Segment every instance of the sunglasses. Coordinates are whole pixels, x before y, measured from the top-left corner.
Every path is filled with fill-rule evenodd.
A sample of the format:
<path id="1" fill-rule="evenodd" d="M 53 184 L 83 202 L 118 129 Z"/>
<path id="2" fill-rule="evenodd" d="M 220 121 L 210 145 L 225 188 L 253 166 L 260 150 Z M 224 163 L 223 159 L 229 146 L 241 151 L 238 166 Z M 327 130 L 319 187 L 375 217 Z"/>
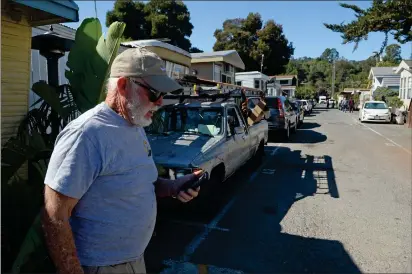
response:
<path id="1" fill-rule="evenodd" d="M 161 92 L 154 89 L 137 81 L 133 79 L 129 79 L 133 82 L 139 86 L 144 88 L 148 90 L 149 91 L 148 96 L 150 101 L 152 102 L 156 102 L 162 97 L 167 94 L 165 92 Z"/>

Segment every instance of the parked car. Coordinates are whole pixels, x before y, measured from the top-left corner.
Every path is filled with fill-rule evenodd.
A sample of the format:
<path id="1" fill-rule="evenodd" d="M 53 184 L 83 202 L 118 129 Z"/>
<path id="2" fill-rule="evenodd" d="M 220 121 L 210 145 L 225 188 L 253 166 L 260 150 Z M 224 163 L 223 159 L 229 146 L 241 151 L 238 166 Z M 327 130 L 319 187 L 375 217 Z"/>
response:
<path id="1" fill-rule="evenodd" d="M 303 105 L 299 100 L 294 100 L 296 101 L 291 101 L 291 105 L 293 109 L 296 113 L 297 117 L 297 123 L 298 127 L 303 123 L 304 117 L 304 110 L 305 112 Z"/>
<path id="2" fill-rule="evenodd" d="M 359 112 L 359 120 L 362 122 L 369 121 L 390 123 L 392 118 L 392 115 L 387 104 L 383 101 L 366 101 Z"/>
<path id="3" fill-rule="evenodd" d="M 298 121 L 297 115 L 295 111 L 294 111 L 290 102 L 285 96 L 269 96 L 265 98 L 268 107 L 270 111 L 270 117 L 267 119 L 268 123 L 269 131 L 274 132 L 280 132 L 285 140 L 289 140 L 291 132 L 295 133 L 298 125 L 297 121 Z"/>
<path id="4" fill-rule="evenodd" d="M 305 110 L 305 114 L 308 114 L 312 112 L 312 104 L 309 104 L 311 103 L 307 100 L 299 100 L 301 101 L 303 105 Z"/>
<path id="5" fill-rule="evenodd" d="M 152 148 L 154 160 L 159 170 L 159 175 L 171 179 L 186 175 L 196 169 L 201 169 L 208 172 L 213 183 L 223 182 L 254 156 L 257 162 L 264 156 L 264 146 L 268 140 L 268 121 L 262 120 L 250 126 L 246 122 L 238 105 L 234 101 L 218 102 L 207 102 L 193 101 L 172 104 L 163 106 L 156 114 L 158 118 L 150 126 L 145 129 Z"/>

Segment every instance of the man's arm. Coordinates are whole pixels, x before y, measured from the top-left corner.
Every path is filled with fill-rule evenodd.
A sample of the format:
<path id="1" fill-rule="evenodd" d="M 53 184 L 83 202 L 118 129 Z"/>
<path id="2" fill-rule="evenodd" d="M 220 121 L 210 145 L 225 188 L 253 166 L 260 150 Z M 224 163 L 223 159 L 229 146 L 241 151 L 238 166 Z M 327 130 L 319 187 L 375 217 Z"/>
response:
<path id="1" fill-rule="evenodd" d="M 71 198 L 61 194 L 46 185 L 45 188 L 45 205 L 44 210 L 42 213 L 42 224 L 49 253 L 57 269 L 57 273 L 77 273 L 84 273 L 78 258 L 71 228 L 69 223 L 69 219 L 72 211 L 78 201 L 77 199 Z"/>
<path id="2" fill-rule="evenodd" d="M 161 198 L 173 196 L 175 195 L 173 187 L 173 180 L 166 179 L 164 178 L 158 177 L 157 181 L 155 183 L 155 192 L 157 197 Z"/>
<path id="3" fill-rule="evenodd" d="M 166 179 L 164 178 L 158 177 L 157 181 L 154 183 L 156 196 L 160 198 L 175 196 L 178 199 L 183 202 L 187 202 L 198 196 L 199 188 L 195 189 L 197 190 L 190 189 L 186 191 L 188 192 L 182 191 L 179 192 L 179 188 L 184 184 L 189 181 L 193 181 L 197 179 L 203 172 L 201 171 L 197 171 L 191 174 L 188 174 L 175 180 Z"/>

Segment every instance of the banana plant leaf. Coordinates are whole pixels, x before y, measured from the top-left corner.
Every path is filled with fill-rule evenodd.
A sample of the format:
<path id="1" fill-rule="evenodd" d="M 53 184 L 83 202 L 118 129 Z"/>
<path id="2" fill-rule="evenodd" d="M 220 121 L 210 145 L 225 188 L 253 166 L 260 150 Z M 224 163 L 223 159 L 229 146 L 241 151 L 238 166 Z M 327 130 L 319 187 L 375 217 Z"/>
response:
<path id="1" fill-rule="evenodd" d="M 70 69 L 65 72 L 66 77 L 69 81 L 72 88 L 72 94 L 80 111 L 84 112 L 93 107 L 101 101 L 104 96 L 105 85 L 110 67 L 114 59 L 117 55 L 120 44 L 125 27 L 125 23 L 117 22 L 112 23 L 109 27 L 106 40 L 102 34 L 102 27 L 100 21 L 96 18 L 86 18 L 76 31 L 75 42 L 69 54 L 67 66 Z"/>
<path id="2" fill-rule="evenodd" d="M 20 250 L 13 264 L 12 269 L 12 273 L 33 272 L 37 269 L 39 269 L 41 265 L 43 265 L 45 261 L 49 259 L 46 247 L 44 243 L 44 238 L 42 229 L 41 224 L 41 212 L 36 217 L 27 234 L 20 248 Z"/>

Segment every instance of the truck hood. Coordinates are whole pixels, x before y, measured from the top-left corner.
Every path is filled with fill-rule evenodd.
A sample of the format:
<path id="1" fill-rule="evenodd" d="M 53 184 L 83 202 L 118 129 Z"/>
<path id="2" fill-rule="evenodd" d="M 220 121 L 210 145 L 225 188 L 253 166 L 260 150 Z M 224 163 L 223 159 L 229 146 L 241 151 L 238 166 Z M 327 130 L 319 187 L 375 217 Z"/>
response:
<path id="1" fill-rule="evenodd" d="M 219 136 L 212 137 L 210 136 L 178 133 L 174 132 L 167 136 L 161 135 L 155 135 L 147 134 L 151 146 L 155 163 L 158 164 L 169 167 L 188 167 L 199 154 L 204 153 L 223 138 Z"/>

